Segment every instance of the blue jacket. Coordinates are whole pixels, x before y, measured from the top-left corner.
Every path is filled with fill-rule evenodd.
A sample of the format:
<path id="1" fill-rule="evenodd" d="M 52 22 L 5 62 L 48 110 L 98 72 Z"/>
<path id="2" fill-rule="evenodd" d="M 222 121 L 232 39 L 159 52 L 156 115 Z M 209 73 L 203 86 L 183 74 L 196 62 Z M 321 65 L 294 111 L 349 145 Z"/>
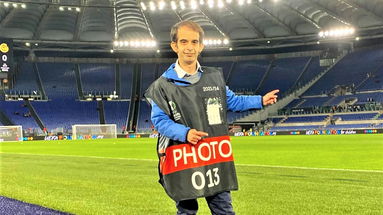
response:
<path id="1" fill-rule="evenodd" d="M 152 109 L 151 112 L 151 120 L 155 128 L 160 134 L 169 138 L 177 141 L 186 142 L 186 135 L 190 128 L 184 125 L 177 123 L 170 119 L 170 117 L 153 102 L 151 102 Z M 245 111 L 251 109 L 258 108 L 262 108 L 262 96 L 257 95 L 253 96 L 238 96 L 226 86 L 227 106 L 228 111 Z M 175 70 L 174 69 L 176 64 L 172 64 L 168 69 L 168 70 L 164 72 L 162 76 L 168 79 L 175 80 L 176 85 L 184 86 L 189 84 L 183 82 L 189 82 L 184 79 L 179 79 Z M 199 70 L 199 75 L 203 75 L 203 71 Z M 182 82 L 176 82 L 180 80 Z"/>

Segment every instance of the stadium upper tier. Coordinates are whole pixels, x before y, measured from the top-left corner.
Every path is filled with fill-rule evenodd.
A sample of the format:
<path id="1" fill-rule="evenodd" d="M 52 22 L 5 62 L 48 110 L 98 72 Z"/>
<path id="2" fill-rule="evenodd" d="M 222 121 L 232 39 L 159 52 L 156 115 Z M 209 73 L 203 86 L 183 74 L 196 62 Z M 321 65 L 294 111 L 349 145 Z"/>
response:
<path id="1" fill-rule="evenodd" d="M 376 113 L 363 113 L 357 114 L 353 113 L 355 114 L 339 114 L 333 115 L 333 118 L 337 119 L 337 118 L 343 121 L 361 120 L 369 120 L 376 116 L 378 114 Z"/>
<path id="2" fill-rule="evenodd" d="M 313 114 L 309 115 L 291 116 L 277 117 L 271 118 L 270 123 L 268 125 L 272 131 L 298 130 L 313 129 L 340 129 L 373 128 L 381 128 L 383 124 L 382 112 L 372 111 L 369 112 L 342 113 L 316 114 L 318 115 Z"/>
<path id="3" fill-rule="evenodd" d="M 95 92 L 99 91 L 104 92 L 111 92 L 115 91 L 115 69 L 113 64 L 80 64 L 80 70 L 81 78 L 83 85 L 83 90 L 86 92 Z"/>
<path id="4" fill-rule="evenodd" d="M 42 85 L 49 99 L 53 99 L 70 98 L 74 100 L 78 98 L 78 94 L 77 90 L 76 81 L 74 70 L 74 65 L 67 63 L 37 63 L 35 69 L 37 70 L 34 72 L 38 72 L 41 78 Z M 17 76 L 16 85 L 18 84 L 18 74 Z"/>
<path id="5" fill-rule="evenodd" d="M 30 92 L 38 90 L 38 85 L 36 81 L 36 77 L 34 72 L 33 65 L 32 63 L 28 63 L 24 62 L 25 63 L 21 63 L 19 71 L 18 78 L 14 87 L 13 90 L 18 91 L 25 91 Z"/>
<path id="6" fill-rule="evenodd" d="M 383 82 L 379 81 L 383 74 L 383 48 L 377 48 L 375 49 L 361 49 L 347 55 L 339 62 L 314 85 L 310 89 L 305 92 L 304 96 L 311 95 L 317 95 L 330 93 L 336 86 L 341 86 L 341 85 L 354 87 L 356 91 L 360 91 L 368 89 L 371 90 L 383 89 Z M 366 85 L 370 82 L 376 83 L 372 85 Z"/>
<path id="7" fill-rule="evenodd" d="M 285 120 L 284 123 L 288 123 L 301 122 L 319 122 L 325 120 L 325 119 L 327 116 L 328 115 L 323 115 L 321 116 L 308 116 L 294 117 L 290 117 Z"/>
<path id="8" fill-rule="evenodd" d="M 340 104 L 346 101 L 347 100 L 355 100 L 355 104 L 365 104 L 369 102 L 375 102 L 382 103 L 383 101 L 383 93 L 381 92 L 374 92 L 370 93 L 366 92 L 357 92 L 359 93 L 349 95 L 339 96 L 328 96 L 308 97 L 304 97 L 300 99 L 295 99 L 286 106 L 285 108 L 304 108 L 322 106 L 335 106 Z"/>

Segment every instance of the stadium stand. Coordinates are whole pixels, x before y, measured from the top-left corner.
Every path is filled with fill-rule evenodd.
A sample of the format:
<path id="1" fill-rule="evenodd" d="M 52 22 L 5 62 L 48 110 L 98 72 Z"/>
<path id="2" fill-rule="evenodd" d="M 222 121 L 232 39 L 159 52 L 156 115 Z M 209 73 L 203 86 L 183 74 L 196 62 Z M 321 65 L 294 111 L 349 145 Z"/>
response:
<path id="1" fill-rule="evenodd" d="M 0 214 L 35 214 L 58 215 L 81 214 L 172 214 L 183 211 L 179 204 L 175 207 L 154 181 L 156 166 L 152 159 L 155 155 L 154 138 L 160 137 L 158 147 L 160 177 L 168 194 L 176 200 L 200 198 L 214 194 L 236 188 L 236 183 L 231 154 L 234 149 L 238 179 L 241 183 L 241 191 L 234 194 L 233 211 L 242 214 L 383 214 L 382 188 L 383 174 L 382 138 L 383 128 L 383 0 L 157 0 L 1 0 L 0 5 L 0 124 L 0 169 L 1 174 Z M 151 109 L 144 97 L 145 91 L 178 57 L 182 65 L 194 65 L 196 58 L 201 65 L 220 68 L 227 86 L 238 95 L 264 95 L 274 89 L 280 89 L 276 103 L 263 105 L 262 109 L 227 113 L 228 131 L 219 118 L 221 91 L 216 90 L 220 81 L 207 78 L 204 86 L 198 85 L 201 99 L 190 98 L 185 102 L 194 108 L 204 106 L 200 111 L 209 119 L 186 116 L 184 111 L 178 111 L 184 119 L 193 118 L 186 126 L 210 133 L 195 145 L 161 138 L 166 132 L 156 132 L 151 121 Z M 178 21 L 194 21 L 204 29 L 204 37 L 198 37 L 193 26 L 181 29 L 172 28 Z M 223 209 L 230 214 L 231 208 L 210 207 L 212 204 L 200 204 L 198 213 L 205 214 Z M 179 97 L 166 89 L 160 95 L 172 99 L 177 107 L 184 107 L 177 102 Z M 169 105 L 171 112 L 168 117 L 178 119 L 179 115 L 170 100 L 159 106 Z M 182 188 L 173 179 L 182 178 Z M 21 125 L 24 130 L 22 142 L 20 133 Z M 228 143 L 226 135 L 234 136 Z"/>
<path id="2" fill-rule="evenodd" d="M 152 130 L 152 126 L 150 114 L 151 109 L 150 108 L 149 104 L 145 101 L 141 101 L 140 104 L 140 110 L 138 118 L 137 127 L 137 131 L 139 132 L 143 132 L 150 133 Z"/>
<path id="3" fill-rule="evenodd" d="M 155 73 L 155 69 L 156 65 L 154 64 L 142 64 L 141 67 L 141 72 L 142 70 L 141 77 L 141 94 L 145 93 L 144 92 L 149 86 L 156 78 Z"/>
<path id="4" fill-rule="evenodd" d="M 62 128 L 65 130 L 71 129 L 72 124 L 99 124 L 99 117 L 97 111 L 97 106 L 95 101 L 86 102 L 76 101 L 72 98 L 61 98 L 46 102 L 33 102 L 33 105 L 41 119 L 44 123 L 46 127 L 49 131 L 53 129 Z"/>
<path id="5" fill-rule="evenodd" d="M 90 92 L 97 93 L 101 94 L 102 92 L 106 94 L 115 91 L 115 64 L 80 64 L 80 71 L 83 89 L 84 93 Z"/>
<path id="6" fill-rule="evenodd" d="M 236 66 L 230 75 L 228 84 L 229 88 L 233 90 L 233 91 L 237 91 L 241 89 L 249 89 L 253 91 L 255 91 L 261 80 L 264 74 L 266 73 L 269 66 L 270 62 L 269 60 L 255 60 L 250 61 L 242 61 L 238 62 Z"/>
<path id="7" fill-rule="evenodd" d="M 69 97 L 73 99 L 78 98 L 78 94 L 76 84 L 74 69 L 74 65 L 67 63 L 38 63 L 37 65 L 39 72 L 40 76 L 42 79 L 42 83 L 45 90 L 49 99 L 54 99 L 58 98 L 59 99 Z"/>
<path id="8" fill-rule="evenodd" d="M 342 126 L 341 122 L 351 122 L 357 127 L 373 127 L 380 126 L 379 122 L 363 123 L 357 121 L 370 120 L 381 120 L 382 116 L 375 113 L 358 114 L 359 109 L 348 109 L 342 108 L 335 110 L 342 112 L 352 111 L 357 112 L 352 114 L 335 114 L 331 117 L 337 122 L 328 126 L 329 115 L 312 115 L 311 108 L 334 107 L 343 107 L 346 103 L 354 105 L 361 105 L 365 111 L 374 110 L 375 104 L 369 109 L 370 105 L 383 102 L 380 79 L 382 71 L 379 60 L 383 56 L 383 52 L 379 49 L 362 49 L 348 55 L 299 98 L 293 100 L 283 109 L 302 109 L 306 115 L 299 115 L 303 112 L 289 113 L 296 116 L 283 115 L 269 119 L 275 125 L 271 129 L 284 130 L 288 128 L 293 130 L 314 128 L 337 128 Z M 48 129 L 57 129 L 70 130 L 71 124 L 90 123 L 95 124 L 99 123 L 99 115 L 96 102 L 80 102 L 78 96 L 75 73 L 75 64 L 69 63 L 36 63 L 37 72 L 34 68 L 34 64 L 25 62 L 19 65 L 19 71 L 13 91 L 19 90 L 32 91 L 39 88 L 35 72 L 40 75 L 43 89 L 47 92 L 48 101 L 40 102 L 36 101 L 32 103 L 41 119 Z M 207 62 L 203 65 L 221 67 L 230 88 L 240 94 L 254 94 L 257 89 L 261 94 L 277 87 L 283 91 L 291 91 L 310 81 L 326 67 L 319 67 L 319 57 L 291 57 L 272 60 L 230 61 Z M 110 93 L 116 89 L 116 79 L 120 77 L 121 88 L 119 101 L 103 101 L 106 123 L 116 124 L 120 134 L 126 126 L 132 88 L 133 64 L 119 64 L 120 76 L 116 77 L 116 64 L 83 63 L 79 64 L 83 92 L 105 92 Z M 141 64 L 140 90 L 141 96 L 150 84 L 169 67 L 170 63 L 159 63 L 157 64 Z M 153 129 L 150 120 L 150 108 L 145 101 L 141 101 L 137 121 L 137 132 L 149 132 Z M 31 118 L 16 117 L 12 115 L 12 111 L 7 111 L 6 115 L 11 115 L 11 120 L 28 128 L 38 128 L 36 122 Z M 238 113 L 228 112 L 228 122 L 232 123 L 252 113 L 252 111 Z M 335 92 L 334 88 L 341 85 L 358 86 L 353 88 L 347 88 L 344 95 L 330 94 Z M 21 111 L 16 105 L 2 101 L 2 109 Z M 366 66 L 356 65 L 355 60 L 369 58 Z M 346 80 L 350 73 L 354 78 Z M 308 125 L 311 123 L 320 123 L 320 125 Z M 351 128 L 348 123 L 344 128 Z M 315 113 L 326 113 L 319 110 Z M 306 121 L 307 125 L 300 125 Z M 288 77 L 283 75 L 289 73 Z M 303 71 L 306 65 L 307 69 Z M 369 71 L 373 71 L 370 75 Z"/>
<path id="9" fill-rule="evenodd" d="M 276 118 L 270 118 L 271 122 L 273 122 L 275 124 L 280 122 L 284 119 L 286 118 L 284 117 L 278 117 Z"/>
<path id="10" fill-rule="evenodd" d="M 105 114 L 106 124 L 116 124 L 118 133 L 123 133 L 123 131 L 126 125 L 127 115 L 128 117 L 129 102 L 127 101 L 104 101 Z"/>
<path id="11" fill-rule="evenodd" d="M 372 125 L 374 124 L 368 123 L 364 123 L 366 124 L 350 124 L 334 125 L 330 125 L 325 128 L 330 129 L 350 129 L 367 128 L 374 128 L 376 127 Z"/>
<path id="12" fill-rule="evenodd" d="M 320 122 L 324 120 L 329 116 L 327 115 L 322 115 L 320 116 L 307 116 L 293 117 L 289 117 L 282 123 L 288 123 L 305 122 L 309 123 L 312 122 Z"/>
<path id="13" fill-rule="evenodd" d="M 133 66 L 132 64 L 122 64 L 120 65 L 121 81 L 120 79 L 121 87 L 121 94 L 120 98 L 123 99 L 130 99 L 131 95 L 132 80 Z"/>
<path id="14" fill-rule="evenodd" d="M 238 119 L 242 117 L 244 117 L 248 115 L 251 111 L 237 112 L 228 111 L 227 114 L 227 120 L 229 124 L 230 122 L 230 124 L 234 122 Z"/>
<path id="15" fill-rule="evenodd" d="M 369 120 L 376 116 L 378 114 L 376 113 L 354 113 L 352 114 L 339 114 L 333 115 L 333 118 L 338 118 L 343 121 L 364 120 Z"/>
<path id="16" fill-rule="evenodd" d="M 273 62 L 272 67 L 261 88 L 257 93 L 263 95 L 268 92 L 276 88 L 276 85 L 280 92 L 287 93 L 302 72 L 303 68 L 310 58 L 308 57 L 299 57 L 297 58 L 288 58 L 278 59 Z M 284 75 L 288 73 L 290 75 Z"/>
<path id="17" fill-rule="evenodd" d="M 296 108 L 313 107 L 317 106 L 321 106 L 330 99 L 328 98 L 330 97 L 319 97 L 307 98 L 308 97 L 304 98 L 305 101 L 299 105 L 294 107 L 296 107 Z"/>
<path id="18" fill-rule="evenodd" d="M 299 81 L 299 85 L 303 85 L 308 82 L 310 81 L 316 76 L 323 71 L 326 67 L 321 67 L 319 63 L 320 61 L 319 57 L 317 56 L 313 56 L 309 65 L 306 72 L 303 74 Z"/>
<path id="19" fill-rule="evenodd" d="M 208 67 L 215 67 L 222 68 L 222 70 L 224 77 L 225 81 L 226 79 L 227 81 L 229 76 L 230 70 L 233 64 L 235 65 L 236 62 L 229 62 L 225 61 L 217 62 L 203 62 L 202 60 L 201 64 Z"/>
<path id="20" fill-rule="evenodd" d="M 312 87 L 306 91 L 304 95 L 317 95 L 330 93 L 333 88 L 338 85 L 354 86 L 358 86 L 367 75 L 367 73 L 375 72 L 382 64 L 383 50 L 379 48 L 370 48 L 368 49 L 361 49 L 349 54 L 345 57 L 332 69 L 324 76 Z M 361 63 L 361 59 L 363 59 L 363 63 Z"/>
<path id="21" fill-rule="evenodd" d="M 33 63 L 23 62 L 19 65 L 18 73 L 16 75 L 16 81 L 14 87 L 11 91 L 23 92 L 27 92 L 29 93 L 33 91 L 38 91 L 38 86 L 36 81 L 36 77 L 33 68 Z"/>
<path id="22" fill-rule="evenodd" d="M 315 125 L 305 125 L 303 126 L 283 126 L 273 127 L 268 130 L 273 131 L 283 131 L 300 130 L 315 129 L 319 129 L 323 126 Z"/>
<path id="23" fill-rule="evenodd" d="M 22 125 L 24 130 L 25 129 L 37 129 L 38 127 L 37 123 L 35 121 L 31 116 L 29 110 L 26 106 L 24 102 L 25 101 L 8 101 L 10 102 L 5 101 L 1 101 L 0 104 L 0 110 L 2 110 L 15 125 Z"/>

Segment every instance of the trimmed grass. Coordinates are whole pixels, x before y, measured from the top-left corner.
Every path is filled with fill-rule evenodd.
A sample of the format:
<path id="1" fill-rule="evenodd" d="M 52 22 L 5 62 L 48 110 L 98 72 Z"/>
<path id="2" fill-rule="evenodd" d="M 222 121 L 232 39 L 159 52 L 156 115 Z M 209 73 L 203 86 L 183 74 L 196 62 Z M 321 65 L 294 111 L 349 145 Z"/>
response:
<path id="1" fill-rule="evenodd" d="M 351 135 L 349 136 L 286 136 L 264 137 L 238 137 L 232 139 L 240 190 L 233 193 L 233 203 L 237 214 L 383 214 L 383 135 Z M 174 204 L 157 182 L 157 166 L 155 150 L 155 139 L 143 139 L 88 140 L 76 141 L 39 141 L 16 143 L 0 142 L 1 152 L 1 195 L 59 210 L 77 214 L 175 214 Z M 203 199 L 200 199 L 200 214 L 210 214 Z M 376 170 L 371 172 L 330 170 L 332 169 Z M 308 169 L 275 167 L 271 166 L 289 166 L 308 167 Z M 310 167 L 331 169 L 309 169 Z"/>

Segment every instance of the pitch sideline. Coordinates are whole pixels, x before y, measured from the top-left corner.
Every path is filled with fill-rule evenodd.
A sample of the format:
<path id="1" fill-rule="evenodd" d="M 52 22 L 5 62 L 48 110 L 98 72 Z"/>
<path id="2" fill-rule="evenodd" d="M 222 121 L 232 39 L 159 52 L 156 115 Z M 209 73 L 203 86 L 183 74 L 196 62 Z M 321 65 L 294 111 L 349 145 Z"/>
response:
<path id="1" fill-rule="evenodd" d="M 355 172 L 377 173 L 383 173 L 383 170 L 367 170 L 349 169 L 327 168 L 306 167 L 292 166 L 284 166 L 272 165 L 250 164 L 243 164 L 237 163 L 234 165 L 239 166 L 259 167 L 280 168 L 293 169 L 314 170 L 336 171 Z M 132 158 L 107 157 L 97 156 L 92 156 L 72 155 L 50 154 L 46 154 L 24 153 L 16 153 L 0 152 L 0 156 L 2 154 L 26 155 L 41 156 L 50 156 L 65 157 L 86 158 L 107 159 L 124 160 L 139 161 L 143 161 L 156 162 L 159 160 L 154 159 Z"/>

